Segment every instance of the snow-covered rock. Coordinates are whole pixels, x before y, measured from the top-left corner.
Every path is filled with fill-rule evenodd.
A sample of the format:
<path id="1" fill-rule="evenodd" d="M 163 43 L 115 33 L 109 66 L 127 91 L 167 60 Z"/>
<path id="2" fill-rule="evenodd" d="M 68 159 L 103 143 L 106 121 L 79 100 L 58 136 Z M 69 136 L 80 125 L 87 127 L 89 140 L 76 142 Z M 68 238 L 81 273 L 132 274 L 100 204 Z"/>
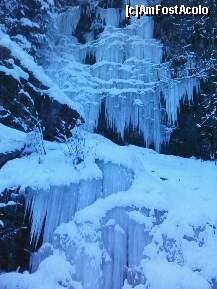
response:
<path id="1" fill-rule="evenodd" d="M 20 155 L 23 150 L 24 150 L 25 144 L 25 137 L 26 139 L 25 133 L 23 133 L 14 129 L 5 126 L 1 124 L 0 125 L 0 167 L 6 163 L 9 159 L 12 159 Z"/>
<path id="2" fill-rule="evenodd" d="M 1 84 L 0 91 L 0 122 L 6 125 L 27 132 L 32 130 L 38 121 L 41 121 L 41 125 L 45 128 L 44 133 L 45 138 L 50 139 L 54 139 L 62 129 L 63 121 L 65 124 L 66 130 L 66 134 L 69 134 L 69 127 L 73 127 L 78 119 L 81 119 L 83 113 L 81 108 L 67 97 L 64 94 L 45 73 L 41 67 L 37 65 L 33 58 L 19 46 L 16 42 L 12 41 L 8 35 L 0 30 L 0 80 Z"/>

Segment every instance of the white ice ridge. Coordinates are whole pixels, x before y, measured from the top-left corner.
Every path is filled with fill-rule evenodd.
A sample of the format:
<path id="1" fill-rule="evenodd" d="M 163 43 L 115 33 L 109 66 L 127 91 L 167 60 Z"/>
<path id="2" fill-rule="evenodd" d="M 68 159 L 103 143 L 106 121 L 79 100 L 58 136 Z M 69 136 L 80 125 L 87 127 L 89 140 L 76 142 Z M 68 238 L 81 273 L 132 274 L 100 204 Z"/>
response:
<path id="1" fill-rule="evenodd" d="M 186 100 L 190 103 L 193 99 L 193 92 L 198 90 L 198 80 L 188 75 L 187 71 L 182 78 L 172 80 L 169 66 L 165 63 L 161 63 L 163 51 L 161 42 L 153 38 L 154 22 L 151 17 L 144 17 L 138 20 L 134 17 L 129 25 L 120 28 L 120 24 L 124 19 L 123 9 L 96 7 L 96 16 L 106 25 L 96 41 L 92 32 L 85 33 L 86 44 L 80 44 L 75 37 L 71 35 L 79 21 L 81 12 L 77 6 L 54 16 L 50 36 L 50 49 L 44 52 L 46 59 L 46 71 L 50 76 L 72 100 L 83 105 L 86 113 L 86 123 L 89 130 L 93 131 L 98 127 L 102 105 L 105 104 L 105 113 L 107 126 L 118 133 L 123 140 L 126 132 L 130 128 L 139 132 L 144 138 L 144 142 L 148 148 L 153 143 L 156 150 L 160 151 L 161 144 L 168 140 L 168 131 L 165 126 L 176 123 L 181 101 Z M 165 108 L 162 102 L 163 98 L 165 102 Z M 166 113 L 168 117 L 161 117 Z M 91 62 L 92 65 L 86 64 Z"/>

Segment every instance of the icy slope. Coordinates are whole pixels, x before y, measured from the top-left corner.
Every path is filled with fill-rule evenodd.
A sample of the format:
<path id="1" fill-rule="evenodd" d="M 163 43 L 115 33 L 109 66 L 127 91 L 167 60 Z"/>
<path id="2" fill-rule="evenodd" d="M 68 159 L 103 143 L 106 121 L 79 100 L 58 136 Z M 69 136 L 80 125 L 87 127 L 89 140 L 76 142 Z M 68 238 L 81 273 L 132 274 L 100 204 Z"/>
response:
<path id="1" fill-rule="evenodd" d="M 100 198 L 85 208 L 80 208 L 71 222 L 59 225 L 51 242 L 52 246 L 45 246 L 33 259 L 32 267 L 37 268 L 37 263 L 44 259 L 36 272 L 32 274 L 27 273 L 23 275 L 16 273 L 0 276 L 0 287 L 13 289 L 19 284 L 18 288 L 28 288 L 41 289 L 44 285 L 40 283 L 43 277 L 47 282 L 46 289 L 63 288 L 73 288 L 96 289 L 138 288 L 143 289 L 168 289 L 168 283 L 175 289 L 181 289 L 185 288 L 198 289 L 215 288 L 217 253 L 217 240 L 216 233 L 217 211 L 216 207 L 217 197 L 217 169 L 214 163 L 176 157 L 160 155 L 151 150 L 140 148 L 134 146 L 120 147 L 98 135 L 88 135 L 87 142 L 95 151 L 95 159 L 120 165 L 133 172 L 133 181 L 130 187 Z M 52 161 L 45 161 L 40 168 L 44 177 L 37 180 L 45 179 L 47 184 L 53 181 L 46 178 L 55 176 L 55 180 L 59 180 L 59 189 L 64 191 L 63 184 L 70 181 L 67 176 L 69 167 L 63 170 L 54 167 Z M 6 179 L 20 165 L 18 160 L 9 162 L 0 175 L 1 180 Z M 52 268 L 57 266 L 58 257 L 62 259 L 61 263 L 66 275 L 54 276 Z M 52 200 L 52 209 L 59 219 L 62 211 L 57 209 L 59 202 L 58 197 L 55 204 Z M 86 165 L 82 170 L 94 178 L 95 174 L 92 166 Z M 18 175 L 17 179 L 11 180 L 11 186 L 23 182 L 22 178 Z M 110 178 L 115 178 L 116 172 L 110 169 Z M 119 175 L 119 181 L 126 181 L 128 177 Z M 40 211 L 40 206 L 35 204 L 34 212 Z M 35 158 L 22 160 L 30 164 Z M 71 204 L 77 205 L 76 200 L 71 198 Z M 64 180 L 59 176 L 64 172 L 66 176 Z M 107 190 L 112 181 L 107 181 Z M 77 282 L 81 285 L 74 285 L 73 281 Z M 46 184 L 42 181 L 39 185 Z M 37 277 L 38 283 L 34 284 Z M 96 173 L 100 179 L 100 173 Z M 35 188 L 37 183 L 33 182 Z M 48 270 L 45 277 L 45 270 Z"/>

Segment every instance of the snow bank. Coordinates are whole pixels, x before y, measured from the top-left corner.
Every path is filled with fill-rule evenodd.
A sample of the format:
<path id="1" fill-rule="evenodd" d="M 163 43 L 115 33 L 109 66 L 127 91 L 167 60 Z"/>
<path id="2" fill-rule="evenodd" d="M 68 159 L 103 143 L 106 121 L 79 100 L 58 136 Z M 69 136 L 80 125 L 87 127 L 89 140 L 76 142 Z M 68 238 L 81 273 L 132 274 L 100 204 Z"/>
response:
<path id="1" fill-rule="evenodd" d="M 61 289 L 66 288 L 79 289 L 83 289 L 81 285 L 77 282 L 73 280 L 71 276 L 73 269 L 69 262 L 66 259 L 64 254 L 60 254 L 59 252 L 55 252 L 52 256 L 48 257 L 45 261 L 41 263 L 39 268 L 37 272 L 33 274 L 29 274 L 27 271 L 22 274 L 14 273 L 9 273 L 6 275 L 0 275 L 0 279 L 1 289 L 29 289 L 33 288 L 38 289 Z"/>
<path id="2" fill-rule="evenodd" d="M 25 143 L 26 134 L 22 132 L 0 124 L 0 154 L 3 153 L 3 154 L 6 153 L 15 151 L 19 150 L 23 148 Z"/>

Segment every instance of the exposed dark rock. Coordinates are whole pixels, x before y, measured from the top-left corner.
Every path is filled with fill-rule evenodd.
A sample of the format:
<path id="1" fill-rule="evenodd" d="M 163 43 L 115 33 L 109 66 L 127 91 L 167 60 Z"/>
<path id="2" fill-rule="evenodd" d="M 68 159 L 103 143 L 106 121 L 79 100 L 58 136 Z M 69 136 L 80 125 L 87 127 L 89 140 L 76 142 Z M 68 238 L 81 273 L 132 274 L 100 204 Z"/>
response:
<path id="1" fill-rule="evenodd" d="M 6 203 L 4 207 L 0 207 L 0 213 L 1 219 L 5 226 L 0 226 L 0 271 L 13 271 L 18 269 L 21 271 L 28 269 L 29 251 L 27 248 L 28 240 L 28 229 L 24 221 L 24 200 L 23 196 L 19 192 L 19 187 L 6 190 L 0 194 L 0 204 Z"/>

